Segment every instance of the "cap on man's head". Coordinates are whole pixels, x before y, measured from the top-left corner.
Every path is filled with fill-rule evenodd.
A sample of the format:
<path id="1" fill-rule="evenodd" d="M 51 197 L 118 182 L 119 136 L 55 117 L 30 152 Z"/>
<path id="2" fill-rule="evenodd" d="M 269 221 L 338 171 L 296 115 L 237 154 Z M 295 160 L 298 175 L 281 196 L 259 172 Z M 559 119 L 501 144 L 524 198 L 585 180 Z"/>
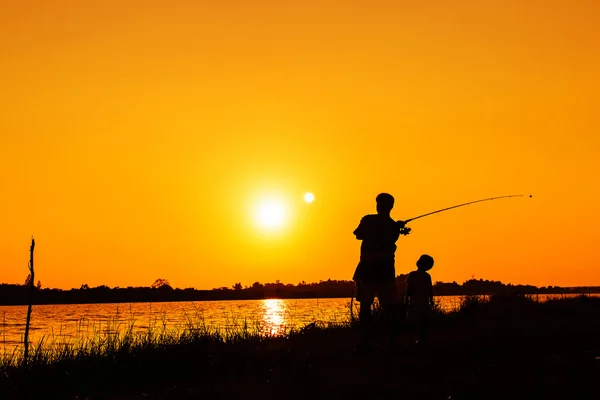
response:
<path id="1" fill-rule="evenodd" d="M 426 254 L 422 254 L 416 264 L 419 270 L 427 271 L 429 270 L 433 267 L 434 263 L 434 259 L 430 256 Z"/>
<path id="2" fill-rule="evenodd" d="M 380 193 L 376 198 L 376 200 L 377 204 L 385 207 L 386 208 L 392 209 L 394 204 L 394 198 L 391 194 L 385 193 Z"/>

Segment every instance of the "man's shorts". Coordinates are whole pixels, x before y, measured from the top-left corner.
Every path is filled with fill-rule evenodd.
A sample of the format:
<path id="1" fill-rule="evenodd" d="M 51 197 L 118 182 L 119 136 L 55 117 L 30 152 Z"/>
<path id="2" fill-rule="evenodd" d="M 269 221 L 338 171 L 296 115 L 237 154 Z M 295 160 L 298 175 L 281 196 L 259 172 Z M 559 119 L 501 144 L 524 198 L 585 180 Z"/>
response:
<path id="1" fill-rule="evenodd" d="M 362 282 L 357 285 L 358 289 L 356 299 L 360 303 L 373 304 L 375 297 L 377 297 L 381 305 L 385 307 L 387 304 L 391 304 L 400 301 L 399 290 L 395 279 L 390 280 L 369 282 Z"/>

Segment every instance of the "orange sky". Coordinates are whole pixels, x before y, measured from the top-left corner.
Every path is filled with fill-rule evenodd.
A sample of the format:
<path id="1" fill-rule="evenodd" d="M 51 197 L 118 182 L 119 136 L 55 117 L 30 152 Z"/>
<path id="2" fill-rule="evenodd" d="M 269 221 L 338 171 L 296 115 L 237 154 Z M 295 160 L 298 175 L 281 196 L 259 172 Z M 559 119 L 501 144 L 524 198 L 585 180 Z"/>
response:
<path id="1" fill-rule="evenodd" d="M 491 196 L 531 193 L 535 196 L 476 204 L 412 222 L 413 233 L 398 242 L 397 273 L 407 273 L 422 252 L 435 257 L 433 280 L 461 282 L 472 277 L 538 285 L 600 285 L 600 192 L 597 175 L 600 170 L 600 4 L 595 1 L 315 1 L 45 1 L 3 0 L 0 10 L 0 218 L 0 282 L 21 283 L 26 277 L 30 235 L 36 237 L 36 275 L 46 287 L 72 288 L 82 285 L 147 286 L 160 276 L 176 287 L 208 288 L 280 280 L 285 283 L 351 278 L 361 245 L 352 234 L 362 215 L 374 212 L 374 197 L 383 190 L 396 196 L 395 219 L 405 219 L 444 207 Z M 253 204 L 261 197 L 281 199 L 290 214 L 279 231 L 267 232 L 256 224 Z M 317 200 L 308 206 L 301 198 L 306 191 L 313 191 Z"/>

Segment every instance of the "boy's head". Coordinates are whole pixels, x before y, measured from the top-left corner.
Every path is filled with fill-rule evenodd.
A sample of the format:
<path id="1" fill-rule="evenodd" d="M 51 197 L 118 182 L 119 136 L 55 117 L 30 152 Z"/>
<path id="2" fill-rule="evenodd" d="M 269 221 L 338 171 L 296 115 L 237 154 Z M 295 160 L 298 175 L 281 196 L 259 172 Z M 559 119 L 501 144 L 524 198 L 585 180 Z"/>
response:
<path id="1" fill-rule="evenodd" d="M 376 208 L 378 213 L 381 214 L 389 214 L 391 211 L 394 205 L 394 197 L 391 195 L 387 193 L 380 193 L 376 198 L 376 204 L 377 202 Z"/>
<path id="2" fill-rule="evenodd" d="M 433 267 L 434 263 L 434 259 L 430 256 L 426 254 L 423 254 L 416 263 L 418 270 L 423 271 L 427 271 L 431 269 Z"/>

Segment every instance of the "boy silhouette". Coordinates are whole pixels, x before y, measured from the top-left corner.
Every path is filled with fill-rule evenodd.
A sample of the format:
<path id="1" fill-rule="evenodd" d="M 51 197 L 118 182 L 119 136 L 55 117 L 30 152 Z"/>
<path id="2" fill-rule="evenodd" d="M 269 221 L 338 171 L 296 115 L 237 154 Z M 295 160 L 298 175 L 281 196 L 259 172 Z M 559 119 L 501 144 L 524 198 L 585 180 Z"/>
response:
<path id="1" fill-rule="evenodd" d="M 412 329 L 417 332 L 417 340 L 414 344 L 421 344 L 425 338 L 427 325 L 432 308 L 434 304 L 432 280 L 428 272 L 434 265 L 434 259 L 427 254 L 423 254 L 416 263 L 418 269 L 409 273 L 406 279 L 407 322 Z"/>

